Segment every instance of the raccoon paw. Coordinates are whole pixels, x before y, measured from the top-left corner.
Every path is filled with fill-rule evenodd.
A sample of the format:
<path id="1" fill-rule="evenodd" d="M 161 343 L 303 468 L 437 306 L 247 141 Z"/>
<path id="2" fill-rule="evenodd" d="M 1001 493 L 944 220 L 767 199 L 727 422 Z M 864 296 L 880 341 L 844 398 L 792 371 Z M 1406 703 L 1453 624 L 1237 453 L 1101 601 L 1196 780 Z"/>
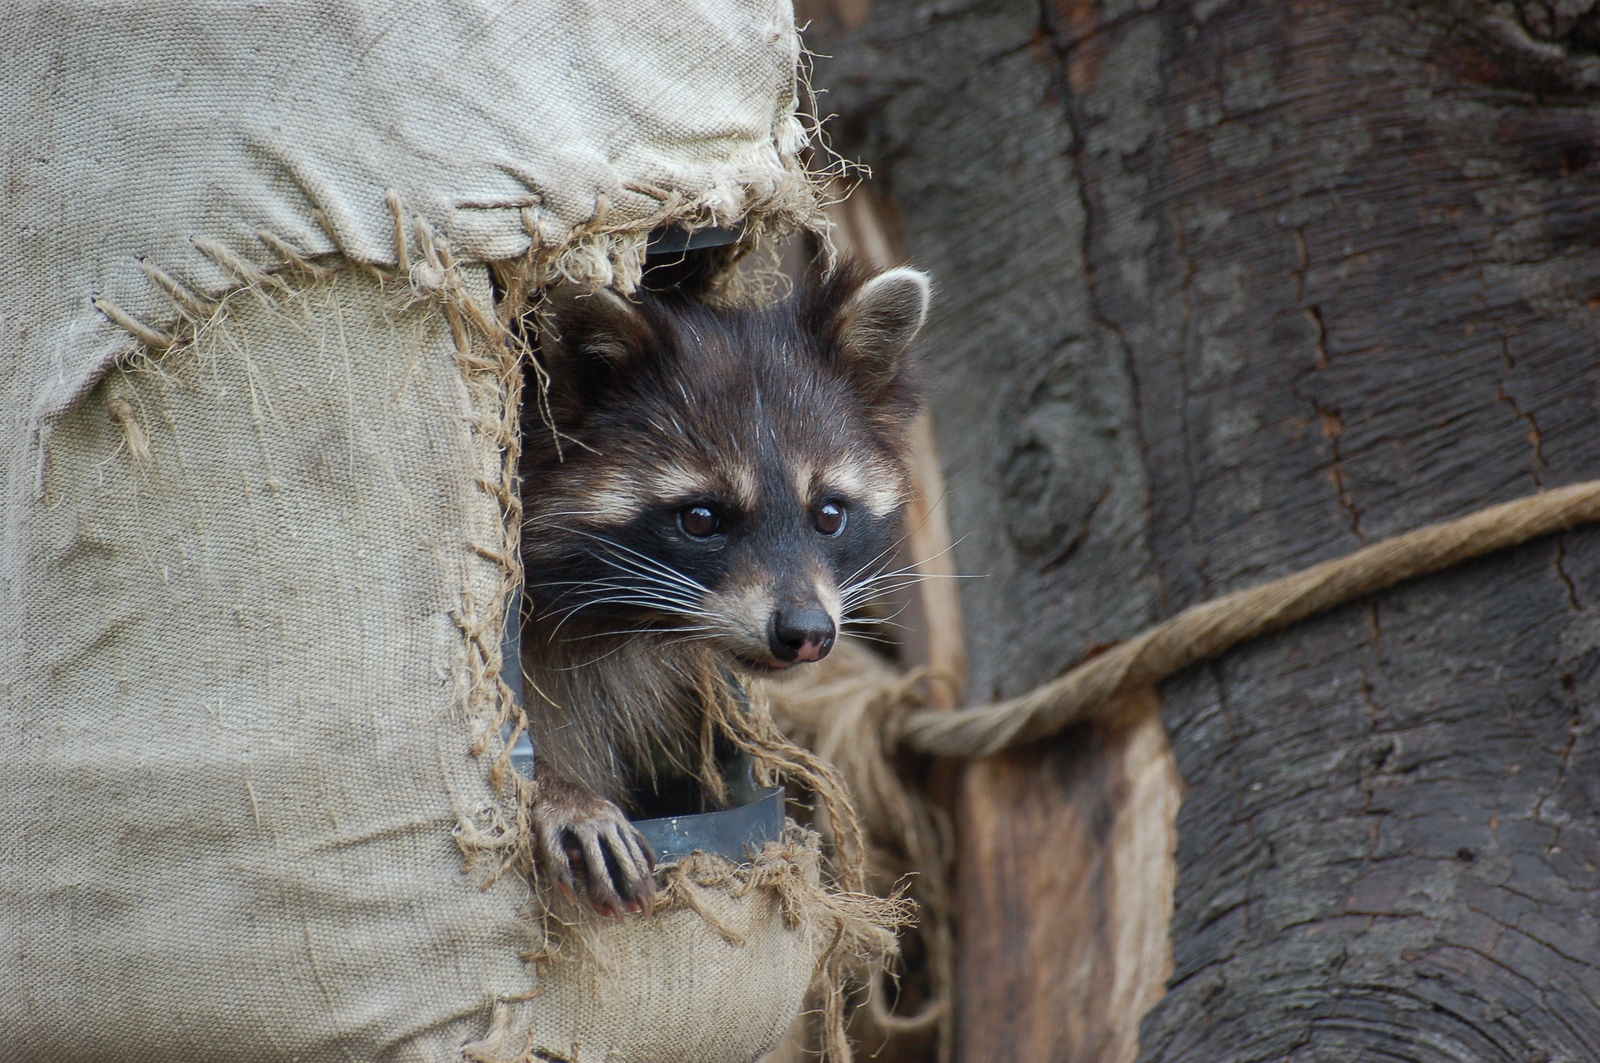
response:
<path id="1" fill-rule="evenodd" d="M 551 881 L 567 896 L 580 899 L 601 914 L 620 916 L 625 912 L 650 912 L 654 902 L 653 855 L 638 832 L 617 805 L 579 788 L 551 781 L 541 781 L 539 798 L 532 809 L 539 862 Z"/>

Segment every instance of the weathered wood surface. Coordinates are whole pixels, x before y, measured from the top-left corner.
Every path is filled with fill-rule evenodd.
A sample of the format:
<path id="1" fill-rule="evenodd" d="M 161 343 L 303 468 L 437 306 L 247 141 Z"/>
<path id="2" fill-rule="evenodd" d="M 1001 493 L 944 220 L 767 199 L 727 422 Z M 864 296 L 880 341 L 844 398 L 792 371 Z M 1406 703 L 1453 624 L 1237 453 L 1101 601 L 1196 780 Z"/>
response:
<path id="1" fill-rule="evenodd" d="M 814 41 L 838 147 L 865 158 L 904 218 L 908 247 L 941 284 L 930 336 L 939 381 L 935 401 L 961 569 L 989 576 L 964 588 L 972 696 L 1013 695 L 1158 616 L 1406 529 L 1600 472 L 1600 65 L 1589 4 L 1228 0 L 1022 3 L 876 1 L 861 30 Z M 1583 1060 L 1600 1058 L 1600 772 L 1594 736 L 1600 680 L 1600 533 L 1578 530 L 1380 594 L 1239 650 L 1166 683 L 1164 717 L 1187 792 L 1179 817 L 1171 990 L 1142 1025 L 1144 1060 Z M 1094 873 L 1122 804 L 1106 735 L 1077 734 L 970 769 L 962 785 L 962 977 L 958 1035 L 961 1060 L 1129 1059 L 1101 993 L 1117 968 L 1117 946 L 1083 939 L 1111 899 Z"/>
<path id="2" fill-rule="evenodd" d="M 1174 821 L 1180 789 L 1156 698 L 1146 691 L 1120 724 L 1085 732 L 1073 741 L 1037 745 L 1017 754 L 976 762 L 966 774 L 962 793 L 964 842 L 958 874 L 969 924 L 959 958 L 965 975 L 956 1007 L 965 1057 L 1028 1060 L 1124 1060 L 1136 1054 L 1139 1018 L 1160 997 L 1171 968 L 1166 926 L 1171 915 Z M 971 927 L 973 911 L 985 913 L 977 928 Z"/>

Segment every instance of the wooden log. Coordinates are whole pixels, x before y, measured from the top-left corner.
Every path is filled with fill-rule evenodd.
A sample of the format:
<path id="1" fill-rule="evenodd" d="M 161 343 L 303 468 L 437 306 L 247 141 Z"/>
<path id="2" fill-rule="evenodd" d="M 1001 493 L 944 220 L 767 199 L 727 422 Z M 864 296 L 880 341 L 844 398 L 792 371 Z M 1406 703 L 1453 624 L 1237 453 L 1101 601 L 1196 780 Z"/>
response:
<path id="1" fill-rule="evenodd" d="M 904 217 L 908 247 L 941 285 L 930 336 L 941 380 L 935 401 L 961 569 L 990 575 L 963 590 L 973 697 L 1011 696 L 1159 616 L 1383 537 L 1546 487 L 1600 475 L 1600 242 L 1595 241 L 1600 21 L 1593 3 L 1305 2 L 946 4 L 878 0 L 859 33 L 815 43 L 840 148 L 863 155 Z M 1543 1060 L 1600 1058 L 1600 790 L 1593 786 L 1600 669 L 1600 534 L 1580 529 L 1398 588 L 1234 651 L 1165 684 L 1163 714 L 1188 794 L 1179 815 L 1171 990 L 1142 1023 L 1142 1058 L 1152 1061 L 1280 1059 Z M 961 787 L 961 1060 L 1127 1059 L 1126 1023 L 1099 992 L 1116 981 L 1117 951 L 1088 935 L 1114 900 L 1089 823 L 1118 821 L 1117 744 L 1082 729 L 970 769 Z"/>
<path id="2" fill-rule="evenodd" d="M 910 450 L 913 493 L 905 512 L 905 539 L 898 564 L 914 569 L 921 580 L 907 595 L 900 622 L 904 633 L 900 663 L 907 668 L 926 668 L 932 680 L 928 691 L 935 707 L 954 708 L 964 697 L 966 682 L 965 637 L 957 584 L 958 574 L 952 543 L 946 487 L 932 414 L 925 409 L 913 423 Z M 865 184 L 851 189 L 839 189 L 840 200 L 829 208 L 837 252 L 856 258 L 877 271 L 909 262 L 898 214 L 892 203 Z M 862 2 L 859 16 L 864 21 L 867 6 Z"/>
<path id="3" fill-rule="evenodd" d="M 974 763 L 963 779 L 960 884 L 967 919 L 960 958 L 964 974 L 956 1004 L 962 1059 L 1132 1061 L 1138 1050 L 1138 1020 L 1161 995 L 1172 966 L 1166 926 L 1171 913 L 1175 824 L 1181 786 L 1153 691 L 1131 698 L 1123 719 L 1110 726 L 1087 728 L 1073 738 Z"/>

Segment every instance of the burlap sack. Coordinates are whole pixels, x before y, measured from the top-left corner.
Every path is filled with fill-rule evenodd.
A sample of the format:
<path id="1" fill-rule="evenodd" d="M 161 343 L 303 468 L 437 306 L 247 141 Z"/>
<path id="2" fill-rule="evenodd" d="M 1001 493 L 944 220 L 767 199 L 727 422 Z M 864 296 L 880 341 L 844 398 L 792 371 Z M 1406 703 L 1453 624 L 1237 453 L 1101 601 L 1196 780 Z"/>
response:
<path id="1" fill-rule="evenodd" d="M 389 192 L 447 238 L 462 261 L 505 261 L 527 253 L 535 238 L 567 251 L 567 269 L 604 283 L 619 265 L 626 281 L 651 224 L 682 218 L 697 224 L 793 220 L 811 207 L 810 190 L 794 159 L 805 139 L 795 113 L 797 39 L 788 0 L 274 0 L 269 4 L 202 3 L 198 0 L 59 1 L 0 5 L 0 129 L 7 165 L 1 233 L 7 431 L 45 427 L 101 376 L 128 339 L 89 304 L 97 295 L 144 323 L 170 319 L 172 307 L 141 267 L 156 265 L 200 292 L 220 292 L 239 282 L 238 263 L 273 264 L 284 257 L 260 232 L 309 257 L 342 249 L 361 262 L 396 263 Z"/>
<path id="2" fill-rule="evenodd" d="M 562 965 L 528 959 L 544 943 L 527 882 L 495 859 L 517 815 L 474 750 L 497 741 L 500 607 L 516 575 L 505 485 L 514 421 L 514 355 L 497 329 L 486 261 L 521 258 L 523 277 L 559 273 L 628 283 L 646 231 L 662 222 L 794 225 L 810 208 L 793 111 L 795 39 L 785 2 L 348 3 L 44 5 L 0 12 L 0 129 L 10 170 L 0 222 L 0 498 L 0 1059 L 25 1063 L 413 1061 L 559 1059 L 746 1061 L 770 1046 L 796 1012 L 820 937 L 768 876 L 704 886 L 694 904 L 608 930 L 613 944 Z M 262 272 L 343 250 L 322 265 Z"/>

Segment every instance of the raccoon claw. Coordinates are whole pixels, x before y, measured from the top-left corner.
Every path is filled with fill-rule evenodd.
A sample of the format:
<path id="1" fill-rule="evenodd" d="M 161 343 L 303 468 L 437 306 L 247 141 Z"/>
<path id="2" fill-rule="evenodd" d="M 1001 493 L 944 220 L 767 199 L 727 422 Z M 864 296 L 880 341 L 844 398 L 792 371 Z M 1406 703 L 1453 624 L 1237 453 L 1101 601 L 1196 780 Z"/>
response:
<path id="1" fill-rule="evenodd" d="M 654 905 L 653 857 L 638 832 L 616 805 L 595 797 L 562 794 L 570 800 L 541 800 L 535 810 L 538 855 L 543 869 L 560 892 L 569 897 L 582 900 L 599 913 L 621 917 L 626 912 L 649 914 Z"/>

